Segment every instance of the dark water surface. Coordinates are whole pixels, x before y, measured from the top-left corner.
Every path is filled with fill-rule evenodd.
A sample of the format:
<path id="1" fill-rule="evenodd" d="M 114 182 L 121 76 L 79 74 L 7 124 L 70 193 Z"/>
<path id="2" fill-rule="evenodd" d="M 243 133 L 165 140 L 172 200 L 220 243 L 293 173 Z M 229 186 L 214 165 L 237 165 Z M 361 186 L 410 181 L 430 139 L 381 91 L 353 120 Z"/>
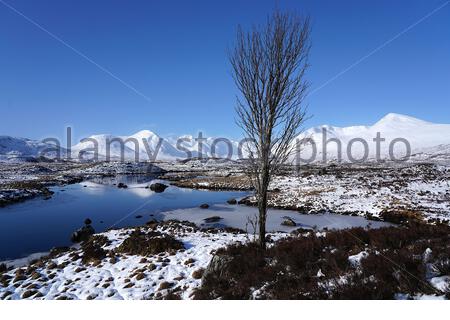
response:
<path id="1" fill-rule="evenodd" d="M 70 236 L 72 232 L 82 226 L 85 218 L 90 218 L 97 233 L 112 227 L 119 227 L 141 225 L 152 218 L 151 214 L 157 216 L 160 212 L 177 209 L 197 207 L 203 203 L 224 203 L 231 198 L 238 198 L 244 196 L 245 192 L 218 192 L 184 189 L 171 186 L 162 193 L 155 193 L 145 187 L 153 178 L 141 177 L 126 177 L 103 179 L 99 181 L 93 181 L 61 187 L 51 188 L 55 193 L 51 199 L 45 200 L 38 198 L 21 203 L 8 206 L 0 209 L 0 261 L 4 260 L 20 258 L 36 252 L 44 252 L 54 247 L 71 245 Z M 128 189 L 119 189 L 112 183 L 123 182 L 128 184 Z M 136 218 L 139 214 L 143 218 Z"/>
<path id="2" fill-rule="evenodd" d="M 257 208 L 238 205 L 228 205 L 225 201 L 231 198 L 241 198 L 249 193 L 245 192 L 192 190 L 170 186 L 162 193 L 155 193 L 145 187 L 150 183 L 154 182 L 152 177 L 144 176 L 119 176 L 112 178 L 107 178 L 61 187 L 51 188 L 55 193 L 49 201 L 39 198 L 0 208 L 0 261 L 25 257 L 37 252 L 46 252 L 54 247 L 71 245 L 70 238 L 71 233 L 81 227 L 86 218 L 90 218 L 97 233 L 110 228 L 141 225 L 153 218 L 160 220 L 167 219 L 188 220 L 207 227 L 222 226 L 230 226 L 247 230 L 248 221 L 257 215 Z M 306 215 L 295 211 L 270 209 L 268 213 L 267 230 L 289 232 L 299 227 L 316 229 L 342 229 L 354 227 L 369 227 L 376 228 L 390 225 L 388 223 L 368 221 L 362 217 L 357 217 L 329 214 Z M 282 222 L 287 216 L 296 222 L 297 226 L 283 226 Z M 220 217 L 219 223 L 206 224 L 204 219 L 213 216 Z M 128 189 L 119 189 L 115 184 L 121 182 L 128 184 Z M 211 206 L 207 209 L 200 209 L 199 205 L 205 203 Z"/>

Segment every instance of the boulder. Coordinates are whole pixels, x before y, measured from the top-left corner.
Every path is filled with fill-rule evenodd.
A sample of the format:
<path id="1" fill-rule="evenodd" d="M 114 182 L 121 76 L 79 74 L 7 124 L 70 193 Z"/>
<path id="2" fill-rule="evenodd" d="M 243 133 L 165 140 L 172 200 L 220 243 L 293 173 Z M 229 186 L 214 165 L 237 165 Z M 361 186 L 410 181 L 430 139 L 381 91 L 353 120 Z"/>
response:
<path id="1" fill-rule="evenodd" d="M 297 225 L 296 222 L 289 217 L 283 217 L 284 220 L 282 221 L 281 225 L 286 226 L 295 227 Z"/>
<path id="2" fill-rule="evenodd" d="M 234 259 L 233 256 L 220 254 L 221 255 L 214 255 L 203 273 L 202 278 L 202 283 L 208 278 L 219 279 L 223 279 L 228 277 L 228 271 L 230 266 Z"/>
<path id="3" fill-rule="evenodd" d="M 160 183 L 154 183 L 149 186 L 150 190 L 151 190 L 157 193 L 161 193 L 165 191 L 166 188 L 168 188 L 168 186 L 164 184 Z"/>
<path id="4" fill-rule="evenodd" d="M 233 205 L 237 204 L 237 200 L 233 198 L 234 199 L 231 199 L 227 200 L 227 203 L 231 205 Z"/>
<path id="5" fill-rule="evenodd" d="M 75 243 L 76 243 L 87 240 L 90 236 L 94 234 L 95 232 L 94 228 L 90 225 L 86 225 L 72 233 L 71 237 L 71 241 Z"/>
<path id="6" fill-rule="evenodd" d="M 125 184 L 123 183 L 118 183 L 117 187 L 120 188 L 125 189 L 129 187 Z"/>
<path id="7" fill-rule="evenodd" d="M 204 209 L 208 209 L 209 207 L 209 205 L 205 203 L 203 204 L 202 205 L 201 203 L 200 208 Z"/>

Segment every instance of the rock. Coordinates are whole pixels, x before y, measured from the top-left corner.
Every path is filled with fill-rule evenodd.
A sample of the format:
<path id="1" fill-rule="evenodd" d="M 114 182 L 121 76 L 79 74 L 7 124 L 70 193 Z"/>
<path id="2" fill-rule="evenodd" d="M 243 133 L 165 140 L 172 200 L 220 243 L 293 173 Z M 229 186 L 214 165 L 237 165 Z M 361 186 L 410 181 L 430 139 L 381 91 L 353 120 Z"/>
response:
<path id="1" fill-rule="evenodd" d="M 225 255 L 221 254 L 222 255 L 214 255 L 207 267 L 204 271 L 202 277 L 202 282 L 203 282 L 208 278 L 223 279 L 228 277 L 228 272 L 230 265 L 233 261 L 234 259 L 233 257 L 229 255 Z"/>
<path id="2" fill-rule="evenodd" d="M 151 219 L 147 222 L 146 223 L 147 226 L 154 227 L 158 225 L 158 221 L 155 219 L 153 218 Z"/>
<path id="3" fill-rule="evenodd" d="M 282 223 L 281 224 L 281 225 L 286 226 L 295 227 L 297 225 L 296 222 L 289 217 L 283 217 L 284 219 Z"/>
<path id="4" fill-rule="evenodd" d="M 184 263 L 184 265 L 189 265 L 194 263 L 195 261 L 195 259 L 191 258 L 187 259 Z"/>
<path id="5" fill-rule="evenodd" d="M 231 205 L 233 205 L 237 204 L 237 200 L 233 198 L 234 199 L 231 199 L 227 200 L 227 203 Z"/>
<path id="6" fill-rule="evenodd" d="M 200 208 L 204 209 L 208 209 L 209 207 L 209 205 L 205 203 L 206 204 L 202 204 L 201 203 Z"/>
<path id="7" fill-rule="evenodd" d="M 129 187 L 125 184 L 123 183 L 118 183 L 117 187 L 120 188 L 125 189 Z"/>
<path id="8" fill-rule="evenodd" d="M 22 299 L 26 299 L 38 293 L 38 291 L 36 290 L 28 290 L 24 292 L 21 297 Z"/>
<path id="9" fill-rule="evenodd" d="M 195 279 L 201 279 L 204 273 L 204 269 L 202 268 L 196 270 L 192 273 L 192 277 Z"/>
<path id="10" fill-rule="evenodd" d="M 218 216 L 214 216 L 206 218 L 203 220 L 207 223 L 214 223 L 220 221 L 222 218 Z"/>
<path id="11" fill-rule="evenodd" d="M 90 225 L 92 222 L 92 220 L 88 218 L 87 217 L 84 221 L 85 226 L 86 225 Z"/>
<path id="12" fill-rule="evenodd" d="M 168 186 L 164 184 L 160 183 L 154 183 L 149 186 L 150 190 L 156 192 L 156 193 L 160 193 L 164 192 L 167 187 L 168 189 Z"/>
<path id="13" fill-rule="evenodd" d="M 71 237 L 71 241 L 76 243 L 87 240 L 90 236 L 94 234 L 95 232 L 94 228 L 90 225 L 86 225 L 72 233 Z"/>
<path id="14" fill-rule="evenodd" d="M 158 290 L 163 290 L 168 289 L 174 286 L 174 283 L 169 282 L 165 281 L 163 282 L 161 282 Z"/>
<path id="15" fill-rule="evenodd" d="M 137 274 L 135 278 L 137 281 L 141 280 L 145 278 L 145 274 L 142 272 L 141 272 Z"/>
<path id="16" fill-rule="evenodd" d="M 142 218 L 144 216 L 140 215 L 136 215 L 135 218 L 138 219 Z"/>

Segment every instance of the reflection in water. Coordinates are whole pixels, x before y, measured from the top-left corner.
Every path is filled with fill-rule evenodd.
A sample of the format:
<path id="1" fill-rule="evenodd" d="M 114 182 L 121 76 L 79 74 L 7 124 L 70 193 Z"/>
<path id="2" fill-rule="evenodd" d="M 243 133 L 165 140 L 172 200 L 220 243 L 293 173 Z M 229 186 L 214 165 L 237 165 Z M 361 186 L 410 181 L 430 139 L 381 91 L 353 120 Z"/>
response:
<path id="1" fill-rule="evenodd" d="M 95 179 L 76 184 L 63 187 L 51 188 L 55 192 L 50 200 L 35 199 L 5 207 L 0 209 L 0 260 L 23 257 L 32 253 L 48 251 L 52 247 L 70 245 L 70 234 L 81 226 L 85 218 L 91 218 L 93 226 L 98 233 L 112 226 L 119 227 L 141 225 L 148 221 L 156 214 L 166 211 L 182 208 L 198 207 L 201 203 L 224 203 L 230 198 L 238 198 L 247 194 L 243 192 L 212 192 L 196 190 L 182 189 L 171 186 L 162 193 L 156 193 L 144 187 L 155 181 L 153 176 L 120 176 Z M 119 182 L 127 184 L 128 189 L 120 189 L 116 187 Z"/>
<path id="2" fill-rule="evenodd" d="M 101 232 L 113 226 L 118 227 L 141 225 L 152 218 L 189 220 L 203 226 L 229 226 L 245 229 L 248 217 L 253 218 L 257 212 L 256 208 L 237 205 L 229 205 L 225 202 L 231 198 L 240 198 L 248 194 L 247 192 L 208 191 L 179 188 L 170 185 L 163 193 L 156 193 L 145 187 L 156 181 L 153 176 L 122 176 L 102 178 L 63 187 L 51 188 L 55 193 L 50 200 L 35 199 L 22 203 L 0 208 L 0 260 L 19 258 L 37 252 L 45 252 L 53 247 L 70 245 L 70 234 L 83 224 L 84 219 L 90 218 L 96 231 Z M 288 216 L 300 226 L 307 228 L 345 228 L 357 226 L 367 226 L 372 223 L 372 228 L 387 225 L 379 222 L 370 222 L 360 217 L 330 215 L 302 215 L 294 211 L 270 210 L 268 215 L 267 230 L 292 231 L 295 227 L 280 226 L 284 216 Z M 204 219 L 216 216 L 222 217 L 217 223 L 205 224 Z M 127 184 L 128 189 L 118 189 L 117 184 L 121 182 Z M 210 205 L 210 209 L 200 209 L 199 205 L 205 203 Z"/>

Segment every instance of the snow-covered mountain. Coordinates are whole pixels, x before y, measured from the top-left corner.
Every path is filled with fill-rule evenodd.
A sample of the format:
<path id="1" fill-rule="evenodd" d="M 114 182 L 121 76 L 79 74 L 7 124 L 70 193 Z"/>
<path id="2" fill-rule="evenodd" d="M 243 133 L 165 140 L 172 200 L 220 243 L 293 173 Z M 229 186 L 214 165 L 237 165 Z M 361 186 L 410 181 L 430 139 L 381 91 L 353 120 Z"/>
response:
<path id="1" fill-rule="evenodd" d="M 322 161 L 324 157 L 329 161 L 338 159 L 340 154 L 343 161 L 347 161 L 351 159 L 363 159 L 367 153 L 367 159 L 376 159 L 378 154 L 381 159 L 397 160 L 407 155 L 407 148 L 409 148 L 411 156 L 415 157 L 421 154 L 426 158 L 442 151 L 446 155 L 450 149 L 450 124 L 436 124 L 404 115 L 390 113 L 371 126 L 361 126 L 337 127 L 326 125 L 315 127 L 307 130 L 300 135 L 298 139 L 308 138 L 313 140 L 316 148 L 316 161 Z M 308 159 L 314 155 L 314 147 L 305 141 L 301 148 L 301 158 Z M 379 142 L 374 141 L 378 136 Z"/>
<path id="2" fill-rule="evenodd" d="M 371 126 L 361 126 L 339 127 L 325 125 L 311 128 L 299 135 L 298 140 L 311 139 L 314 143 L 314 148 L 310 142 L 302 144 L 300 156 L 303 160 L 310 159 L 314 162 L 323 161 L 325 155 L 326 161 L 334 161 L 340 159 L 346 161 L 353 159 L 358 160 L 364 158 L 368 160 L 376 159 L 378 154 L 381 159 L 400 159 L 406 155 L 406 144 L 410 145 L 411 159 L 416 160 L 445 159 L 450 161 L 450 124 L 436 124 L 404 115 L 390 113 Z M 115 136 L 108 134 L 94 135 L 73 146 L 71 151 L 72 159 L 93 159 L 94 151 L 97 147 L 98 160 L 119 160 L 119 159 L 144 161 L 149 160 L 170 160 L 185 159 L 191 157 L 215 157 L 226 158 L 230 156 L 229 143 L 232 149 L 232 159 L 239 158 L 238 151 L 239 141 L 228 139 L 226 143 L 222 138 L 205 137 L 202 143 L 201 154 L 199 154 L 199 143 L 194 136 L 169 137 L 163 138 L 148 130 L 143 130 L 129 136 Z M 0 136 L 0 160 L 13 159 L 35 158 L 39 156 L 55 157 L 56 153 L 51 144 L 28 139 Z M 60 148 L 61 155 L 65 155 L 66 149 Z M 378 137 L 385 140 L 374 141 Z"/>
<path id="3" fill-rule="evenodd" d="M 72 157 L 82 159 L 92 159 L 96 149 L 99 160 L 109 159 L 114 160 L 124 159 L 127 160 L 133 160 L 138 159 L 139 161 L 154 160 L 172 160 L 185 158 L 185 153 L 177 149 L 165 139 L 161 138 L 156 134 L 148 130 L 142 130 L 130 136 L 114 136 L 109 134 L 93 135 L 72 147 Z"/>
<path id="4" fill-rule="evenodd" d="M 219 137 L 204 137 L 201 141 L 201 147 L 200 144 L 199 138 L 191 135 L 183 135 L 179 137 L 167 137 L 168 142 L 177 148 L 177 143 L 180 147 L 180 150 L 184 150 L 185 158 L 188 151 L 190 157 L 200 157 L 198 156 L 206 157 L 229 158 L 235 159 L 238 158 L 238 154 L 239 142 L 231 139 Z"/>
<path id="5" fill-rule="evenodd" d="M 18 160 L 16 161 L 28 160 L 37 158 L 41 156 L 51 158 L 58 156 L 58 152 L 61 157 L 66 155 L 66 149 L 57 147 L 55 145 L 47 142 L 32 140 L 24 138 L 19 138 L 7 136 L 0 136 L 0 161 L 11 161 Z"/>
<path id="6" fill-rule="evenodd" d="M 144 130 L 130 136 L 114 136 L 105 134 L 92 136 L 72 147 L 72 157 L 77 158 L 92 159 L 95 140 L 98 144 L 98 151 L 99 159 L 103 159 L 108 158 L 113 160 L 122 158 L 128 160 L 138 159 L 144 161 L 151 159 L 156 160 L 176 160 L 199 157 L 238 158 L 238 142 L 231 140 L 224 141 L 222 138 L 214 138 L 210 137 L 202 139 L 201 146 L 196 137 L 189 135 L 185 135 L 178 137 L 173 137 L 163 138 L 148 130 Z M 108 152 L 108 143 L 110 147 Z"/>

